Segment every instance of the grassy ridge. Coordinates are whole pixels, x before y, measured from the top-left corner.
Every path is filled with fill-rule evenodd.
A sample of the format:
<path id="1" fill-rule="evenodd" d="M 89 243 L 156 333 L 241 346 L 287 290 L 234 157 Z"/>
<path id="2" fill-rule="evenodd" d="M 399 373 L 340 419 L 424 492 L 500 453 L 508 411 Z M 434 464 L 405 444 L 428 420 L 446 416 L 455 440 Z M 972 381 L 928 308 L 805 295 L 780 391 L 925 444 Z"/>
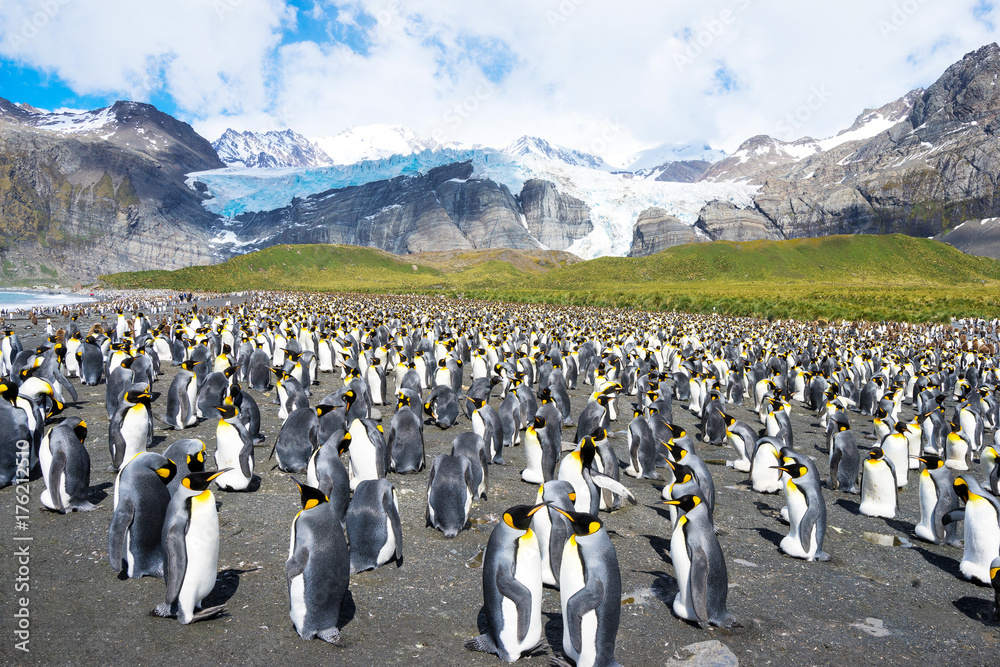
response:
<path id="1" fill-rule="evenodd" d="M 113 286 L 232 291 L 248 289 L 425 293 L 524 302 L 709 312 L 774 318 L 927 321 L 942 321 L 962 316 L 1000 317 L 1000 261 L 966 255 L 943 243 L 900 235 L 882 236 L 859 235 L 785 241 L 717 242 L 678 246 L 646 258 L 603 258 L 574 264 L 558 253 L 490 250 L 451 256 L 434 253 L 401 258 L 375 249 L 327 245 L 277 246 L 218 265 L 178 270 L 119 274 L 101 278 Z"/>

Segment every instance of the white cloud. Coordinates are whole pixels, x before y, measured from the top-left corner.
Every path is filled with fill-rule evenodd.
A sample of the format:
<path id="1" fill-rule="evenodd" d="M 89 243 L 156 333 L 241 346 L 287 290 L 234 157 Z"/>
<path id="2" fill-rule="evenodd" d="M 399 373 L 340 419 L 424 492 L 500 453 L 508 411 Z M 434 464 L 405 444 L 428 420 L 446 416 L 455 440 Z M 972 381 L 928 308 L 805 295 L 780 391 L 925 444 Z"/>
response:
<path id="1" fill-rule="evenodd" d="M 82 93 L 145 97 L 166 91 L 200 132 L 213 139 L 229 126 L 264 130 L 287 126 L 309 136 L 333 134 L 352 124 L 388 123 L 405 125 L 443 139 L 500 145 L 527 133 L 573 147 L 621 156 L 655 143 L 703 140 L 729 150 L 756 133 L 828 136 L 849 125 L 862 108 L 881 105 L 933 80 L 967 52 L 997 39 L 997 12 L 988 7 L 973 18 L 980 0 L 811 3 L 719 0 L 685 3 L 639 0 L 612 5 L 594 0 L 510 0 L 500 3 L 385 0 L 316 1 L 299 12 L 277 0 L 176 0 L 168 4 L 127 1 L 45 0 L 58 9 L 27 41 L 20 32 L 43 3 L 0 4 L 0 54 L 56 75 Z M 325 31 L 285 32 L 296 21 L 332 21 L 328 33 L 365 42 L 360 51 L 315 36 Z M 482 63 L 509 70 L 499 83 L 491 82 L 481 69 Z M 817 99 L 824 98 L 789 124 L 787 115 Z M 318 41 L 288 41 L 304 34 Z"/>

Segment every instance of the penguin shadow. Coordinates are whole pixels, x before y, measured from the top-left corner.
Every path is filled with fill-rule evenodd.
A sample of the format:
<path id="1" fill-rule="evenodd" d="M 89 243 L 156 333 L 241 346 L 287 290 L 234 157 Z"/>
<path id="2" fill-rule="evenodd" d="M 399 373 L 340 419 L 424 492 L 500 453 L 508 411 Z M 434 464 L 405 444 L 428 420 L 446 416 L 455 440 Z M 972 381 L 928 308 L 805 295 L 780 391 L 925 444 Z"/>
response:
<path id="1" fill-rule="evenodd" d="M 230 568 L 218 572 L 215 585 L 212 590 L 202 602 L 202 608 L 207 608 L 222 605 L 229 601 L 238 590 L 240 583 L 241 575 L 250 572 L 255 571 L 256 568 L 245 570 L 241 570 Z"/>
<path id="2" fill-rule="evenodd" d="M 158 447 L 163 444 L 167 441 L 167 435 L 154 435 L 151 441 L 150 448 L 154 448 Z"/>
<path id="3" fill-rule="evenodd" d="M 659 516 L 669 522 L 671 521 L 671 516 L 669 511 L 665 505 L 659 504 L 655 504 L 646 506 L 656 512 Z"/>
<path id="4" fill-rule="evenodd" d="M 994 626 L 1000 625 L 1000 619 L 994 611 L 994 601 L 992 600 L 968 596 L 964 596 L 952 602 L 953 606 L 959 611 L 971 619 L 975 621 Z"/>
<path id="5" fill-rule="evenodd" d="M 787 524 L 787 520 L 782 517 L 779 510 L 762 501 L 754 501 L 754 505 L 757 509 L 758 513 L 767 518 L 775 520 Z"/>
<path id="6" fill-rule="evenodd" d="M 834 503 L 849 512 L 856 515 L 860 515 L 860 503 L 844 498 L 838 498 Z"/>
<path id="7" fill-rule="evenodd" d="M 763 527 L 759 527 L 754 529 L 764 539 L 772 543 L 775 547 L 779 547 L 782 540 L 785 536 L 768 528 Z"/>
<path id="8" fill-rule="evenodd" d="M 337 625 L 338 629 L 342 629 L 353 620 L 356 614 L 356 605 L 351 591 L 348 589 L 342 603 L 339 619 Z"/>
<path id="9" fill-rule="evenodd" d="M 88 500 L 92 503 L 96 505 L 108 497 L 109 494 L 104 490 L 113 487 L 113 483 L 109 482 L 103 482 L 99 484 L 91 486 L 88 491 Z"/>
<path id="10" fill-rule="evenodd" d="M 548 645 L 554 655 L 560 656 L 563 655 L 562 643 L 563 633 L 563 621 L 561 612 L 542 612 L 546 618 L 543 629 L 544 635 L 544 640 Z M 480 618 L 485 622 L 485 607 L 481 612 Z M 485 632 L 485 623 L 480 624 L 480 632 Z M 554 661 L 553 664 L 559 664 Z"/>
<path id="11" fill-rule="evenodd" d="M 898 519 L 885 518 L 884 520 L 887 526 L 891 529 L 898 532 L 907 537 L 912 536 L 915 528 L 915 524 L 902 521 Z"/>
<path id="12" fill-rule="evenodd" d="M 676 595 L 679 591 L 679 586 L 675 577 L 663 571 L 643 571 L 644 574 L 653 575 L 655 578 L 650 588 L 653 595 L 659 602 L 671 609 Z"/>
<path id="13" fill-rule="evenodd" d="M 660 558 L 666 562 L 672 562 L 670 556 L 670 540 L 656 535 L 641 535 L 649 541 L 650 545 Z"/>
<path id="14" fill-rule="evenodd" d="M 961 573 L 959 560 L 947 557 L 932 551 L 922 546 L 916 546 L 912 549 L 920 555 L 930 564 L 960 580 L 965 580 L 965 576 Z"/>

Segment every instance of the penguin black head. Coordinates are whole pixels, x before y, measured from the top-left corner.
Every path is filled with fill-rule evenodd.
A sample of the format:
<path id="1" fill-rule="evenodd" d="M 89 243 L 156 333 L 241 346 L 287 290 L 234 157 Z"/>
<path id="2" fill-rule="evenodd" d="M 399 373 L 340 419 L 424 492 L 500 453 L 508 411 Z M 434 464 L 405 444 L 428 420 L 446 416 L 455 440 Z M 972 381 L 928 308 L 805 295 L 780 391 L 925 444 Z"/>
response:
<path id="1" fill-rule="evenodd" d="M 349 390 L 343 394 L 342 399 L 346 404 L 348 408 L 352 405 L 356 398 L 356 395 L 353 390 Z"/>
<path id="2" fill-rule="evenodd" d="M 546 423 L 545 419 L 539 416 L 536 416 L 532 425 L 532 428 L 536 431 L 545 427 Z"/>
<path id="3" fill-rule="evenodd" d="M 407 395 L 402 393 L 397 396 L 397 403 L 396 407 L 397 411 L 401 408 L 410 406 L 410 397 Z"/>
<path id="4" fill-rule="evenodd" d="M 336 409 L 335 407 L 327 404 L 321 404 L 317 406 L 316 411 L 318 417 L 322 417 Z"/>
<path id="5" fill-rule="evenodd" d="M 683 446 L 676 444 L 671 440 L 669 441 L 660 443 L 665 447 L 666 447 L 672 458 L 677 461 L 681 460 L 687 454 L 687 450 Z"/>
<path id="6" fill-rule="evenodd" d="M 896 432 L 900 434 L 904 434 L 910 430 L 908 424 L 904 422 L 900 421 L 895 424 L 894 428 Z"/>
<path id="7" fill-rule="evenodd" d="M 574 532 L 574 536 L 581 537 L 591 535 L 599 531 L 603 526 L 601 520 L 595 515 L 587 513 L 571 511 L 566 511 L 556 508 L 554 508 L 569 519 Z"/>
<path id="8" fill-rule="evenodd" d="M 349 449 L 351 442 L 352 436 L 348 431 L 339 442 L 337 446 L 338 455 L 342 454 Z"/>
<path id="9" fill-rule="evenodd" d="M 960 476 L 954 479 L 953 485 L 955 492 L 963 502 L 968 503 L 971 495 L 971 492 L 969 488 L 968 483 L 963 477 Z"/>
<path id="10" fill-rule="evenodd" d="M 292 476 L 292 481 L 297 485 L 300 492 L 301 502 L 303 511 L 312 509 L 324 503 L 329 502 L 329 498 L 321 491 L 314 487 L 301 483 Z"/>
<path id="11" fill-rule="evenodd" d="M 193 372 L 196 366 L 204 362 L 199 361 L 194 361 L 189 360 L 182 362 L 181 367 L 184 370 Z"/>
<path id="12" fill-rule="evenodd" d="M 694 479 L 693 470 L 687 466 L 673 461 L 669 459 L 665 460 L 674 472 L 678 483 L 681 484 L 686 483 Z"/>
<path id="13" fill-rule="evenodd" d="M 584 468 L 588 468 L 591 464 L 595 457 L 597 449 L 593 439 L 591 436 L 585 436 L 580 445 L 579 453 L 581 462 Z"/>
<path id="14" fill-rule="evenodd" d="M 880 460 L 884 458 L 884 451 L 880 447 L 876 447 L 869 451 L 868 457 L 870 461 Z"/>
<path id="15" fill-rule="evenodd" d="M 674 424 L 667 424 L 672 434 L 673 438 L 680 438 L 687 434 L 684 428 L 678 425 Z"/>
<path id="16" fill-rule="evenodd" d="M 136 391 L 127 391 L 124 396 L 125 400 L 130 403 L 137 404 L 146 404 L 148 406 L 151 395 L 146 391 Z"/>
<path id="17" fill-rule="evenodd" d="M 165 485 L 169 484 L 173 479 L 176 476 L 177 470 L 175 463 L 171 460 L 167 459 L 165 464 L 154 470 Z"/>
<path id="18" fill-rule="evenodd" d="M 182 486 L 193 491 L 197 491 L 201 492 L 207 490 L 211 481 L 228 471 L 232 470 L 232 467 L 217 471 L 202 471 L 189 473 L 181 482 Z"/>
<path id="19" fill-rule="evenodd" d="M 941 468 L 944 464 L 944 460 L 935 455 L 928 454 L 924 454 L 915 458 L 924 463 L 929 471 Z"/>
<path id="20" fill-rule="evenodd" d="M 606 440 L 608 437 L 607 430 L 604 428 L 597 428 L 590 434 L 595 443 L 597 442 Z"/>
<path id="21" fill-rule="evenodd" d="M 509 508 L 503 515 L 503 520 L 505 524 L 511 528 L 519 530 L 526 531 L 530 529 L 531 517 L 546 504 L 542 503 L 533 506 L 529 505 L 519 505 Z"/>
<path id="22" fill-rule="evenodd" d="M 203 442 L 201 449 L 193 455 L 189 454 L 187 456 L 187 463 L 189 472 L 200 472 L 204 471 L 205 457 L 205 446 Z"/>
<path id="23" fill-rule="evenodd" d="M 0 397 L 12 403 L 13 404 L 19 394 L 18 387 L 16 384 L 5 380 L 6 381 L 0 381 Z"/>
<path id="24" fill-rule="evenodd" d="M 81 443 L 83 443 L 87 436 L 87 425 L 85 421 L 81 420 L 73 429 L 76 436 L 77 436 Z"/>
<path id="25" fill-rule="evenodd" d="M 693 494 L 687 494 L 679 498 L 665 501 L 663 501 L 663 504 L 673 505 L 687 513 L 691 511 L 703 502 L 700 496 Z"/>
<path id="26" fill-rule="evenodd" d="M 231 419 L 237 415 L 238 411 L 235 405 L 227 405 L 219 407 L 217 405 L 216 408 L 220 413 L 221 419 L 226 420 Z"/>
<path id="27" fill-rule="evenodd" d="M 791 477 L 796 479 L 805 476 L 808 472 L 808 468 L 804 465 L 794 462 L 779 466 L 772 466 L 772 469 L 778 469 L 790 475 Z"/>

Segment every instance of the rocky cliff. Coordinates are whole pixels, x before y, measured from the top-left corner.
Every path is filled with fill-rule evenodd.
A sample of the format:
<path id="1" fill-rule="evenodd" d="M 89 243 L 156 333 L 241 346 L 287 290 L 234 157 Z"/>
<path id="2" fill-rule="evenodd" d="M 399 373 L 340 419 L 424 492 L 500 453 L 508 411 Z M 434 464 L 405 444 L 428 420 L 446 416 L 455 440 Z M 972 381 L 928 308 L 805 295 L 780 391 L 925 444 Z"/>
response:
<path id="1" fill-rule="evenodd" d="M 472 163 L 464 162 L 433 169 L 424 175 L 406 176 L 323 192 L 303 199 L 295 199 L 290 206 L 264 213 L 246 214 L 236 219 L 231 228 L 243 252 L 282 243 L 340 243 L 375 247 L 397 254 L 431 251 L 502 247 L 524 249 L 544 247 L 531 234 L 522 217 L 523 211 L 515 198 L 506 187 L 487 179 L 472 179 Z"/>
<path id="2" fill-rule="evenodd" d="M 1000 75 L 1000 47 L 993 43 L 963 57 L 926 90 L 917 90 L 883 108 L 865 111 L 851 128 L 828 140 L 785 142 L 761 136 L 750 139 L 732 156 L 712 166 L 704 178 L 710 180 L 743 180 L 762 185 L 752 208 L 743 210 L 713 205 L 705 207 L 697 224 L 715 238 L 731 239 L 762 238 L 791 238 L 843 233 L 901 233 L 929 237 L 971 218 L 996 217 L 1000 212 L 997 188 L 1000 175 L 1000 93 L 995 84 Z"/>
<path id="3" fill-rule="evenodd" d="M 51 114 L 0 100 L 0 239 L 4 281 L 91 282 L 99 273 L 156 268 L 169 269 L 214 261 L 211 241 L 216 218 L 202 208 L 198 195 L 183 184 L 186 172 L 222 166 L 211 145 L 187 125 L 147 105 L 122 101 L 94 112 Z"/>
<path id="4" fill-rule="evenodd" d="M 633 232 L 633 238 L 628 256 L 633 257 L 640 257 L 653 254 L 670 247 L 683 244 L 696 242 L 709 241 L 708 237 L 689 225 L 670 215 L 663 209 L 654 207 L 643 211 L 639 216 Z"/>
<path id="5" fill-rule="evenodd" d="M 594 229 L 589 208 L 583 201 L 571 196 L 559 193 L 554 183 L 544 180 L 533 179 L 526 181 L 518 199 L 527 223 L 528 230 L 536 239 L 547 247 L 554 250 L 564 250 L 570 247 L 575 241 L 584 237 Z"/>

